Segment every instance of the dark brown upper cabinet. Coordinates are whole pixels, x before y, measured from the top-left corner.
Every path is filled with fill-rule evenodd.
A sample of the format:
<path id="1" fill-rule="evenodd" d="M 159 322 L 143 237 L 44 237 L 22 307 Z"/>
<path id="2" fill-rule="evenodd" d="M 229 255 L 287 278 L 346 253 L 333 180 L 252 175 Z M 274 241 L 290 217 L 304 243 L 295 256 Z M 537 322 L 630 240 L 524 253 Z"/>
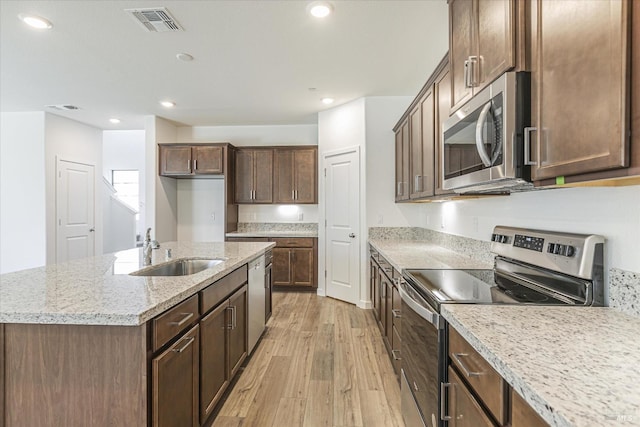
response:
<path id="1" fill-rule="evenodd" d="M 527 131 L 531 138 L 532 180 L 539 181 L 552 178 L 544 184 L 563 183 L 567 176 L 610 170 L 629 166 L 630 155 L 629 142 L 629 105 L 631 96 L 630 83 L 630 1 L 611 0 L 607 1 L 532 1 L 530 7 L 531 24 L 532 94 L 531 128 Z"/>
<path id="2" fill-rule="evenodd" d="M 410 150 L 409 135 L 409 120 L 406 116 L 395 130 L 395 201 L 398 202 L 409 200 L 409 185 L 410 167 L 409 154 Z"/>
<path id="3" fill-rule="evenodd" d="M 266 149 L 250 149 L 242 148 L 237 150 L 235 158 L 235 202 L 238 204 L 269 204 L 273 203 L 273 166 L 274 150 L 270 148 Z"/>
<path id="4" fill-rule="evenodd" d="M 409 199 L 416 199 L 434 195 L 434 149 L 434 92 L 431 86 L 419 101 L 419 102 L 409 114 L 409 143 L 411 155 L 410 164 L 411 177 L 409 185 L 410 189 Z"/>
<path id="5" fill-rule="evenodd" d="M 516 0 L 449 0 L 449 60 L 451 76 L 451 112 L 455 111 L 481 90 L 507 70 L 513 68 L 516 64 L 515 48 L 516 44 Z"/>
<path id="6" fill-rule="evenodd" d="M 317 147 L 310 148 L 279 148 L 275 149 L 274 162 L 274 203 L 307 204 L 317 204 Z"/>
<path id="7" fill-rule="evenodd" d="M 161 176 L 178 177 L 191 177 L 195 175 L 219 175 L 224 173 L 225 145 L 181 145 L 159 145 L 160 162 L 159 168 Z"/>

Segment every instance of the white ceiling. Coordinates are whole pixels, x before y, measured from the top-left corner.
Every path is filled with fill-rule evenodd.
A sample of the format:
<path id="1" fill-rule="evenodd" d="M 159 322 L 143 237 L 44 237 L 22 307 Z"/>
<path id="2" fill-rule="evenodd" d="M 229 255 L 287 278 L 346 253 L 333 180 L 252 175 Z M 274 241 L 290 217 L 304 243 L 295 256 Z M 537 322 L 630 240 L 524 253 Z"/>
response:
<path id="1" fill-rule="evenodd" d="M 47 111 L 104 129 L 142 129 L 144 115 L 158 115 L 186 125 L 316 124 L 318 111 L 364 96 L 415 95 L 446 52 L 448 20 L 446 0 L 396 1 L 333 1 L 334 13 L 323 20 L 311 17 L 306 11 L 309 1 L 298 0 L 226 1 L 105 1 L 26 1 L 0 0 L 0 107 L 2 111 Z M 183 27 L 185 32 L 147 33 L 123 9 L 166 6 Z M 55 27 L 47 31 L 30 29 L 16 17 L 20 13 L 37 14 L 51 21 Z M 77 112 L 60 112 L 44 108 L 52 104 L 72 104 L 81 108 Z M 181 62 L 175 58 L 181 51 L 195 56 L 193 62 Z M 172 111 L 161 107 L 158 101 L 172 99 L 177 105 Z M 337 101 L 330 107 L 320 104 L 321 97 L 333 97 Z M 116 126 L 109 123 L 111 116 L 123 121 Z"/>

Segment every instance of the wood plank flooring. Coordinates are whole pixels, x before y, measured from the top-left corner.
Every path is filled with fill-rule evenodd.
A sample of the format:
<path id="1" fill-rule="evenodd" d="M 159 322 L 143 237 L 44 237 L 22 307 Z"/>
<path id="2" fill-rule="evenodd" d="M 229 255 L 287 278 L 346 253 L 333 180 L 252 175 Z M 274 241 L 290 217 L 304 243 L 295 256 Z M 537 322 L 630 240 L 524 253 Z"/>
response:
<path id="1" fill-rule="evenodd" d="M 330 426 L 341 427 L 404 427 L 400 411 L 400 390 L 378 328 L 371 312 L 327 297 L 319 297 L 312 293 L 279 292 L 273 294 L 273 313 L 261 342 L 220 410 L 213 427 L 251 426 L 262 427 Z"/>

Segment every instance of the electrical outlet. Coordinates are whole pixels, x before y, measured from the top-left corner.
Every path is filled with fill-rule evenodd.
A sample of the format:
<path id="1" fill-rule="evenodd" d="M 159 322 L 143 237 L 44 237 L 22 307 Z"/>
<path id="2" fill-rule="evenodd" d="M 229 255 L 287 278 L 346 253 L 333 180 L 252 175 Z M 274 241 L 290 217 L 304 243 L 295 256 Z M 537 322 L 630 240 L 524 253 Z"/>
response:
<path id="1" fill-rule="evenodd" d="M 303 212 L 299 212 L 298 215 L 298 220 L 301 221 L 303 220 Z"/>
<path id="2" fill-rule="evenodd" d="M 444 214 L 442 217 L 441 215 L 441 220 L 440 227 L 441 229 L 445 229 L 445 219 Z"/>
<path id="3" fill-rule="evenodd" d="M 212 221 L 214 221 L 215 223 L 216 218 L 216 214 L 217 213 L 213 212 L 212 211 L 211 216 Z"/>

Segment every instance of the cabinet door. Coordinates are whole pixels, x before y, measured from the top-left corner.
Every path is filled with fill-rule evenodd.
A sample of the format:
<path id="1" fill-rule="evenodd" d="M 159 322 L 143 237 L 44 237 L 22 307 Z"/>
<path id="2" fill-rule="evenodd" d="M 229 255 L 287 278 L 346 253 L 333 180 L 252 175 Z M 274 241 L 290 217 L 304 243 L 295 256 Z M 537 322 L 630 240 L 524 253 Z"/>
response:
<path id="1" fill-rule="evenodd" d="M 384 280 L 386 289 L 385 290 L 385 337 L 391 351 L 392 348 L 393 338 L 393 321 L 392 312 L 393 306 L 392 302 L 393 290 L 393 286 L 390 280 L 385 276 Z"/>
<path id="2" fill-rule="evenodd" d="M 449 67 L 446 67 L 436 79 L 435 84 L 436 109 L 435 126 L 436 126 L 435 133 L 434 149 L 435 157 L 434 188 L 435 195 L 451 194 L 452 190 L 445 190 L 442 188 L 443 182 L 443 177 L 442 137 L 443 124 L 449 117 L 449 113 L 451 109 L 451 84 Z"/>
<path id="3" fill-rule="evenodd" d="M 160 175 L 165 175 L 169 176 L 174 175 L 187 175 L 191 174 L 191 146 L 178 147 L 176 146 L 159 146 L 160 154 Z"/>
<path id="4" fill-rule="evenodd" d="M 537 180 L 624 167 L 628 164 L 628 125 L 627 108 L 629 100 L 629 2 L 616 0 L 596 1 L 565 0 L 561 1 L 531 1 L 532 41 L 532 126 L 538 129 L 532 133 L 532 159 L 538 162 L 532 169 L 532 179 Z"/>
<path id="5" fill-rule="evenodd" d="M 434 93 L 433 89 L 429 89 L 421 103 L 421 118 L 422 162 L 422 171 L 420 181 L 420 190 L 419 197 L 425 197 L 432 196 L 434 193 L 434 125 L 435 118 L 434 101 Z"/>
<path id="6" fill-rule="evenodd" d="M 409 121 L 405 120 L 396 134 L 396 201 L 404 201 L 409 199 L 409 147 Z"/>
<path id="7" fill-rule="evenodd" d="M 196 325 L 174 344 L 164 352 L 152 360 L 153 415 L 153 427 L 174 427 L 199 426 L 198 396 L 199 382 L 199 327 Z"/>
<path id="8" fill-rule="evenodd" d="M 243 150 L 241 149 L 236 151 L 235 162 L 235 172 L 234 176 L 235 194 L 235 202 L 239 204 L 253 203 L 253 152 L 250 150 Z"/>
<path id="9" fill-rule="evenodd" d="M 423 171 L 423 152 L 422 129 L 422 124 L 421 103 L 420 103 L 409 113 L 409 144 L 411 156 L 409 161 L 411 178 L 409 183 L 410 191 L 409 197 L 412 199 L 419 198 L 422 192 L 422 186 L 424 178 Z"/>
<path id="10" fill-rule="evenodd" d="M 292 282 L 293 286 L 313 287 L 315 282 L 314 255 L 314 248 L 290 248 L 291 254 Z"/>
<path id="11" fill-rule="evenodd" d="M 466 64 L 471 56 L 477 55 L 477 50 L 474 45 L 473 24 L 474 1 L 466 0 L 451 0 L 449 3 L 449 62 L 451 73 L 451 112 L 456 110 L 472 97 L 473 91 L 467 84 L 470 76 L 467 76 Z"/>
<path id="12" fill-rule="evenodd" d="M 226 356 L 228 345 L 226 338 L 227 329 L 229 324 L 228 317 L 228 302 L 224 302 L 201 320 L 200 325 L 200 359 L 201 363 L 200 376 L 200 423 L 203 424 L 212 412 L 216 404 L 229 384 L 229 373 Z"/>
<path id="13" fill-rule="evenodd" d="M 276 149 L 274 155 L 274 203 L 295 203 L 294 174 L 294 151 L 290 150 Z"/>
<path id="14" fill-rule="evenodd" d="M 217 146 L 195 146 L 192 148 L 193 160 L 193 171 L 197 174 L 223 174 L 223 147 Z"/>
<path id="15" fill-rule="evenodd" d="M 294 151 L 294 166 L 295 198 L 295 203 L 313 204 L 317 203 L 317 149 L 300 149 Z"/>
<path id="16" fill-rule="evenodd" d="M 272 266 L 270 263 L 265 269 L 265 324 L 270 318 L 272 314 Z"/>
<path id="17" fill-rule="evenodd" d="M 373 311 L 374 316 L 378 321 L 380 318 L 380 291 L 378 283 L 378 267 L 375 261 L 371 257 L 370 262 L 370 292 L 372 301 Z"/>
<path id="18" fill-rule="evenodd" d="M 511 427 L 545 427 L 550 425 L 542 419 L 528 404 L 518 393 L 512 390 L 511 392 L 512 398 L 512 410 Z"/>
<path id="19" fill-rule="evenodd" d="M 476 93 L 499 76 L 504 72 L 514 67 L 515 63 L 515 0 L 477 0 L 477 11 L 475 21 L 477 30 L 475 34 L 479 53 L 479 65 L 477 69 L 474 91 Z"/>
<path id="20" fill-rule="evenodd" d="M 247 309 L 248 303 L 247 286 L 246 284 L 229 298 L 230 320 L 230 328 L 227 330 L 228 334 L 229 352 L 228 357 L 229 377 L 232 378 L 239 369 L 247 354 L 248 344 L 248 321 L 247 317 L 248 313 Z"/>
<path id="21" fill-rule="evenodd" d="M 493 423 L 467 388 L 463 381 L 462 381 L 450 366 L 448 369 L 449 380 L 448 395 L 448 414 L 451 418 L 449 420 L 449 427 L 494 427 Z"/>
<path id="22" fill-rule="evenodd" d="M 253 203 L 257 203 L 268 204 L 273 203 L 273 150 L 256 150 L 253 152 L 254 170 L 253 184 L 254 194 Z"/>
<path id="23" fill-rule="evenodd" d="M 293 281 L 292 282 L 291 249 L 289 248 L 281 248 L 275 247 L 273 250 L 272 272 L 273 278 L 273 286 L 291 286 Z"/>

